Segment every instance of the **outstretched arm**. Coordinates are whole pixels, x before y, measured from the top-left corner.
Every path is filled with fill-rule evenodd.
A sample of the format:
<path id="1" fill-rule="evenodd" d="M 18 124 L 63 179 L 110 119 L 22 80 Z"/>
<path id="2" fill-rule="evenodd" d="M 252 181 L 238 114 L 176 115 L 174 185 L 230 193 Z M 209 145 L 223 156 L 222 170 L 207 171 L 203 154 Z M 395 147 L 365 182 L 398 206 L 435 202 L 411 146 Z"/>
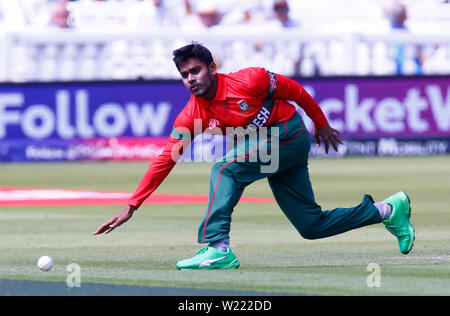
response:
<path id="1" fill-rule="evenodd" d="M 143 177 L 138 187 L 121 212 L 112 217 L 98 228 L 99 229 L 92 234 L 96 235 L 104 233 L 107 234 L 130 219 L 133 214 L 144 201 L 163 181 L 170 172 L 182 154 L 184 146 L 191 141 L 177 139 L 171 136 L 168 143 L 162 153 L 152 163 Z"/>
<path id="2" fill-rule="evenodd" d="M 305 89 L 300 84 L 293 80 L 284 76 L 277 74 L 277 87 L 276 96 L 287 100 L 292 100 L 305 110 L 306 114 L 314 121 L 314 128 L 313 135 L 316 140 L 317 146 L 321 146 L 322 141 L 325 147 L 325 152 L 328 153 L 330 143 L 335 151 L 338 151 L 338 143 L 343 144 L 342 140 L 337 136 L 340 132 L 330 126 L 323 112 L 317 103 Z"/>

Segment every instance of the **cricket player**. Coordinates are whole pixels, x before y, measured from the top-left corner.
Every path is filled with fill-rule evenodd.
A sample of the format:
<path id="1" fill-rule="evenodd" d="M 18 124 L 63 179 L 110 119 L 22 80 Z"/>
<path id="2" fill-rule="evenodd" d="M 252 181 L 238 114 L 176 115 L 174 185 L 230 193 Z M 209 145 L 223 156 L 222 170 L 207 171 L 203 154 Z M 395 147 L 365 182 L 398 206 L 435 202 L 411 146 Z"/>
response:
<path id="1" fill-rule="evenodd" d="M 263 68 L 252 67 L 228 74 L 218 73 L 211 52 L 201 44 L 194 42 L 174 51 L 173 60 L 186 87 L 192 94 L 187 104 L 177 117 L 167 144 L 159 157 L 152 162 L 134 193 L 123 210 L 102 225 L 94 234 L 108 233 L 127 221 L 146 199 L 162 182 L 174 166 L 182 152 L 199 132 L 223 132 L 239 130 L 243 133 L 234 133 L 235 143 L 232 150 L 212 166 L 210 177 L 209 199 L 204 216 L 198 231 L 198 242 L 206 245 L 190 258 L 179 261 L 176 265 L 178 269 L 234 269 L 239 267 L 239 262 L 230 247 L 229 233 L 232 213 L 246 186 L 257 180 L 267 178 L 278 205 L 301 235 L 308 239 L 325 238 L 357 228 L 383 222 L 387 229 L 397 238 L 401 253 L 406 254 L 412 250 L 415 234 L 414 228 L 410 221 L 411 210 L 409 198 L 405 192 L 401 191 L 377 203 L 367 193 L 360 204 L 350 208 L 338 208 L 324 212 L 315 200 L 308 172 L 308 156 L 311 144 L 310 136 L 299 114 L 289 100 L 301 106 L 314 123 L 313 134 L 318 146 L 323 145 L 327 154 L 331 145 L 336 152 L 342 141 L 338 136 L 340 132 L 329 125 L 327 119 L 317 103 L 299 83 L 287 77 L 273 73 Z M 262 156 L 267 153 L 276 158 L 276 167 L 268 168 L 270 162 Z"/>

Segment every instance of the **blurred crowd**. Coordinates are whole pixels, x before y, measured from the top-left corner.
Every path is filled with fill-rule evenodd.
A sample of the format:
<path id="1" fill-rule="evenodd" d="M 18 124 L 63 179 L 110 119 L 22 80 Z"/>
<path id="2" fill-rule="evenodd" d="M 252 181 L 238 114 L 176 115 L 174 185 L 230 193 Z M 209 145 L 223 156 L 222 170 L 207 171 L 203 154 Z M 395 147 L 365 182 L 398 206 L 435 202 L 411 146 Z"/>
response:
<path id="1" fill-rule="evenodd" d="M 196 32 L 203 34 L 214 31 L 236 34 L 236 41 L 224 48 L 217 48 L 215 54 L 223 71 L 230 71 L 242 65 L 243 57 L 242 50 L 249 48 L 239 40 L 239 35 L 245 30 L 263 33 L 277 32 L 283 30 L 295 30 L 302 35 L 341 32 L 366 32 L 370 34 L 389 34 L 417 32 L 432 33 L 448 37 L 450 28 L 450 5 L 447 0 L 407 0 L 403 2 L 396 0 L 357 1 L 301 0 L 147 0 L 0 0 L 0 29 L 17 30 L 32 28 L 71 30 L 117 30 L 140 33 L 173 30 Z M 375 54 L 388 54 L 390 58 L 379 58 L 378 74 L 417 75 L 435 73 L 441 62 L 448 61 L 449 43 L 436 43 L 432 45 L 409 45 L 400 42 L 393 45 L 389 43 L 366 44 L 362 41 L 354 49 L 359 69 L 356 74 L 377 74 L 373 65 L 366 65 L 366 59 L 370 58 L 371 63 L 377 62 Z M 271 47 L 272 52 L 269 58 L 276 64 L 277 55 L 280 55 L 279 71 L 291 75 L 313 76 L 335 74 L 339 75 L 345 56 L 343 52 L 342 43 L 329 42 L 324 44 L 314 43 L 308 46 L 296 42 L 281 48 L 275 46 Z M 251 52 L 257 61 L 257 55 L 267 49 L 267 43 L 254 42 L 251 46 Z M 325 58 L 334 59 L 334 64 L 323 62 Z M 291 61 L 287 67 L 283 64 L 287 57 Z M 449 73 L 450 69 L 444 69 L 444 73 Z M 245 56 L 249 57 L 248 51 Z"/>
<path id="2" fill-rule="evenodd" d="M 354 27 L 379 28 L 383 20 L 396 25 L 402 18 L 406 21 L 408 17 L 408 5 L 413 12 L 413 23 L 421 22 L 420 27 L 433 26 L 440 23 L 449 22 L 448 0 L 358 0 L 288 0 L 140 0 L 0 0 L 0 25 L 5 25 L 12 28 L 30 25 L 54 26 L 64 28 L 68 27 L 117 26 L 129 28 L 150 29 L 169 27 L 193 28 L 238 27 L 254 26 L 267 28 L 276 27 L 299 27 L 321 31 L 322 24 L 325 28 L 333 27 L 342 28 L 344 24 Z M 335 21 L 346 22 L 333 25 Z"/>
<path id="3" fill-rule="evenodd" d="M 29 25 L 54 26 L 63 28 L 76 27 L 90 27 L 94 25 L 111 25 L 140 30 L 144 28 L 151 29 L 169 27 L 176 27 L 200 29 L 226 26 L 259 25 L 269 22 L 269 27 L 299 27 L 299 22 L 291 17 L 289 13 L 290 9 L 287 1 L 271 0 L 224 0 L 220 1 L 212 0 L 13 0 L 0 0 L 0 23 L 12 28 Z"/>

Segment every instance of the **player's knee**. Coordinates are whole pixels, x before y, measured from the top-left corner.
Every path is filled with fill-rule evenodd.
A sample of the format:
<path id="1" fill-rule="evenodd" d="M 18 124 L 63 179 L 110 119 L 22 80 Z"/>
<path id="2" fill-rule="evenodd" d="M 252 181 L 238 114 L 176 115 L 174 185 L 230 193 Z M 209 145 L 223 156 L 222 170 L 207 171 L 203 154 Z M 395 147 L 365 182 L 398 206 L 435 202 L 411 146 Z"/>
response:
<path id="1" fill-rule="evenodd" d="M 299 231 L 299 232 L 302 237 L 309 240 L 312 240 L 320 238 L 319 233 L 318 235 L 317 229 L 314 228 L 316 227 L 303 227 L 297 230 Z"/>
<path id="2" fill-rule="evenodd" d="M 236 173 L 236 171 L 229 163 L 221 161 L 217 162 L 211 167 L 211 175 L 217 175 L 222 174 L 220 175 L 230 177 L 234 177 L 238 176 Z"/>
<path id="3" fill-rule="evenodd" d="M 224 163 L 222 162 L 217 162 L 213 164 L 211 168 L 211 174 L 216 174 L 220 173 L 224 165 Z"/>

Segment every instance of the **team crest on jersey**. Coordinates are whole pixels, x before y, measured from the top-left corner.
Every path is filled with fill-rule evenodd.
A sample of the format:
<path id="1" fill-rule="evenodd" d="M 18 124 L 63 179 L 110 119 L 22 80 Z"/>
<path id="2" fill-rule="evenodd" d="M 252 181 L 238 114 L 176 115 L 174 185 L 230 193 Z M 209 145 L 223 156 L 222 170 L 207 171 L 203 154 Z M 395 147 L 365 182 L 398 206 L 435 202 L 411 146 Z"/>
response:
<path id="1" fill-rule="evenodd" d="M 241 112 L 246 113 L 250 111 L 251 110 L 251 106 L 247 103 L 245 99 L 242 99 L 242 100 L 238 102 L 238 104 L 241 110 Z"/>

